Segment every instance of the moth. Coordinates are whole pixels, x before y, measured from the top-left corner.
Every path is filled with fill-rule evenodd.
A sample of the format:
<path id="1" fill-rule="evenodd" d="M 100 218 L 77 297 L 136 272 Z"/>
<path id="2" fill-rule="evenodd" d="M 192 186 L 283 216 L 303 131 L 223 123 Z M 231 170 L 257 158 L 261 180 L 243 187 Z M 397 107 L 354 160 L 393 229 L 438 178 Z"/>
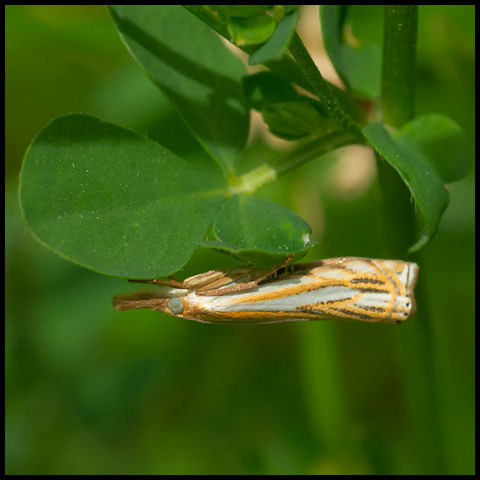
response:
<path id="1" fill-rule="evenodd" d="M 419 268 L 417 264 L 400 260 L 385 260 L 355 257 L 342 257 L 289 265 L 292 255 L 281 264 L 269 270 L 261 270 L 249 267 L 239 267 L 228 270 L 213 270 L 190 277 L 180 282 L 171 277 L 167 280 L 130 280 L 136 282 L 158 285 L 157 290 L 115 295 L 112 303 L 117 310 L 148 308 L 181 318 L 206 323 L 273 323 L 308 320 L 346 319 L 378 323 L 400 323 L 411 317 L 416 311 L 414 294 Z"/>

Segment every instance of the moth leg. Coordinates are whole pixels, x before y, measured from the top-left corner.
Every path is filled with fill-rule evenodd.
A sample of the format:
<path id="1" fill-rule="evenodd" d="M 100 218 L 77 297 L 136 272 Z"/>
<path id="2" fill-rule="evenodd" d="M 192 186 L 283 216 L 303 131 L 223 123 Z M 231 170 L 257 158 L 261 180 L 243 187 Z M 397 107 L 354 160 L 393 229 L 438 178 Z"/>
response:
<path id="1" fill-rule="evenodd" d="M 246 282 L 241 282 L 233 285 L 219 286 L 219 288 L 208 288 L 208 285 L 207 285 L 195 291 L 196 295 L 209 296 L 221 295 L 248 290 L 254 288 L 263 280 L 287 265 L 294 257 L 294 252 L 288 256 L 284 262 L 266 271 L 256 271 L 252 269 L 251 272 L 257 272 L 258 276 L 254 277 L 254 279 Z M 229 278 L 227 273 L 225 279 Z M 235 281 L 232 277 L 230 280 Z"/>
<path id="2" fill-rule="evenodd" d="M 159 285 L 168 286 L 174 288 L 182 288 L 184 289 L 189 288 L 182 282 L 180 282 L 176 280 L 173 276 L 168 276 L 169 280 L 161 280 L 157 279 L 145 280 L 130 279 L 127 281 L 134 283 L 141 283 Z"/>
<path id="3" fill-rule="evenodd" d="M 254 280 L 257 284 L 272 275 L 282 268 L 286 267 L 291 261 L 295 255 L 294 253 L 291 253 L 282 263 L 276 266 L 265 272 L 262 276 L 261 276 Z"/>
<path id="4" fill-rule="evenodd" d="M 215 284 L 221 280 L 230 271 L 226 270 L 210 270 L 210 271 L 195 275 L 184 280 L 183 282 L 186 288 L 191 289 L 201 290 L 203 288 L 208 287 L 209 284 Z"/>

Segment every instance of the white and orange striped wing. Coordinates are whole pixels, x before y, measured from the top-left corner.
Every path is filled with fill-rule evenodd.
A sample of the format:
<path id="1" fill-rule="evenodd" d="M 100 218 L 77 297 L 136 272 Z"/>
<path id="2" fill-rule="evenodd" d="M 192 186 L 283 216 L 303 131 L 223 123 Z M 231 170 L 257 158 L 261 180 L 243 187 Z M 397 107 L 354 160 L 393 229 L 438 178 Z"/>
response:
<path id="1" fill-rule="evenodd" d="M 182 318 L 211 323 L 272 323 L 290 321 L 334 319 L 348 319 L 384 323 L 399 323 L 411 317 L 415 312 L 414 289 L 418 274 L 418 266 L 414 263 L 397 260 L 383 260 L 354 257 L 343 257 L 309 263 L 292 265 L 283 273 L 274 278 L 267 278 L 253 288 L 231 292 L 235 284 L 234 280 L 225 294 L 206 296 L 191 289 L 167 289 L 157 295 L 157 305 L 150 292 L 148 297 L 137 296 L 138 301 L 145 302 L 142 306 L 134 301 L 121 307 L 120 302 L 115 306 L 120 309 L 133 308 L 153 308 Z M 126 300 L 129 296 L 119 296 Z"/>

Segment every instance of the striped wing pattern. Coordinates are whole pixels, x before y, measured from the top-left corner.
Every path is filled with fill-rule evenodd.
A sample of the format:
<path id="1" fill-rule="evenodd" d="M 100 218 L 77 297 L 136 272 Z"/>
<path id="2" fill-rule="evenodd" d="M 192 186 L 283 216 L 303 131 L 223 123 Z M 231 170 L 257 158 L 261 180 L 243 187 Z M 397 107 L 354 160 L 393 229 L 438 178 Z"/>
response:
<path id="1" fill-rule="evenodd" d="M 407 319 L 415 313 L 414 289 L 418 273 L 418 266 L 414 263 L 397 260 L 383 260 L 355 257 L 343 257 L 302 264 L 294 265 L 290 273 L 266 281 L 254 288 L 246 291 L 210 297 L 201 297 L 192 292 L 183 297 L 186 309 L 181 316 L 198 321 L 235 323 L 250 322 L 259 323 L 306 320 L 343 318 L 370 322 L 399 323 Z"/>

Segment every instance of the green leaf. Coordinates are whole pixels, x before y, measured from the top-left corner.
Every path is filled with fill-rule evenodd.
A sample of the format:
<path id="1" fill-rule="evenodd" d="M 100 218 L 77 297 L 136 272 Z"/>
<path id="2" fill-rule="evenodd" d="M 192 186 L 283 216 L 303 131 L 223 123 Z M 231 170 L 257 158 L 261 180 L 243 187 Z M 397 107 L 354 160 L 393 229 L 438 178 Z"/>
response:
<path id="1" fill-rule="evenodd" d="M 280 102 L 266 105 L 262 111 L 264 120 L 273 134 L 279 137 L 289 140 L 293 140 L 301 138 L 314 133 L 320 135 L 332 132 L 336 124 L 333 120 L 328 118 L 322 114 L 320 108 L 315 107 L 313 101 L 306 97 L 302 99 L 286 102 Z"/>
<path id="2" fill-rule="evenodd" d="M 320 16 L 323 40 L 326 51 L 340 77 L 347 87 L 352 90 L 360 97 L 371 99 L 379 97 L 381 81 L 381 51 L 380 46 L 372 43 L 359 44 L 354 46 L 347 43 L 343 34 L 347 10 L 347 5 L 321 5 L 320 10 Z"/>
<path id="3" fill-rule="evenodd" d="M 413 144 L 431 164 L 441 177 L 444 183 L 450 183 L 462 179 L 468 174 L 472 161 L 472 157 L 467 138 L 460 126 L 448 117 L 437 114 L 429 114 L 417 118 L 404 125 L 396 136 L 396 141 L 405 144 Z"/>
<path id="4" fill-rule="evenodd" d="M 289 253 L 303 253 L 316 243 L 309 240 L 311 229 L 307 223 L 293 212 L 279 205 L 266 200 L 242 194 L 233 196 L 225 203 L 215 219 L 213 226 L 213 232 L 218 241 L 214 242 L 205 242 L 204 245 L 227 252 L 247 262 L 260 266 L 269 266 L 280 263 Z"/>
<path id="5" fill-rule="evenodd" d="M 210 155 L 220 164 L 227 176 L 234 171 L 239 155 L 245 144 L 248 132 L 249 118 L 243 96 L 241 85 L 241 78 L 245 73 L 245 69 L 240 59 L 227 49 L 211 29 L 180 6 L 176 5 L 118 5 L 109 7 L 119 33 L 129 50 L 142 66 L 148 75 L 163 92 L 175 105 L 190 128 Z"/>
<path id="6" fill-rule="evenodd" d="M 417 148 L 416 144 L 408 142 L 408 137 L 401 131 L 391 136 L 384 126 L 378 123 L 366 125 L 363 129 L 363 133 L 373 147 L 399 174 L 409 189 L 416 203 L 424 218 L 425 226 L 420 238 L 409 250 L 409 252 L 419 251 L 432 237 L 437 229 L 441 217 L 448 204 L 448 193 L 444 187 L 442 180 L 422 151 Z"/>
<path id="7" fill-rule="evenodd" d="M 284 17 L 277 26 L 274 33 L 264 45 L 263 45 L 250 56 L 248 61 L 249 65 L 254 65 L 263 64 L 268 62 L 281 60 L 286 53 L 292 37 L 295 31 L 298 16 L 296 12 L 292 12 Z"/>
<path id="8" fill-rule="evenodd" d="M 274 19 L 267 15 L 262 15 L 245 18 L 239 17 L 233 17 L 228 20 L 228 30 L 232 41 L 239 46 L 253 45 L 262 43 L 269 39 L 275 30 L 276 24 Z"/>
<path id="9" fill-rule="evenodd" d="M 298 99 L 298 95 L 291 83 L 279 76 L 267 71 L 263 71 L 243 78 L 243 84 L 247 105 L 257 110 L 261 110 L 266 104 Z"/>
<path id="10" fill-rule="evenodd" d="M 25 155 L 21 175 L 20 199 L 25 219 L 39 241 L 60 255 L 80 265 L 108 275 L 133 278 L 151 278 L 170 274 L 182 267 L 202 241 L 223 200 L 224 187 L 196 171 L 185 161 L 159 145 L 133 132 L 90 116 L 80 115 L 68 115 L 53 120 L 36 137 Z"/>

